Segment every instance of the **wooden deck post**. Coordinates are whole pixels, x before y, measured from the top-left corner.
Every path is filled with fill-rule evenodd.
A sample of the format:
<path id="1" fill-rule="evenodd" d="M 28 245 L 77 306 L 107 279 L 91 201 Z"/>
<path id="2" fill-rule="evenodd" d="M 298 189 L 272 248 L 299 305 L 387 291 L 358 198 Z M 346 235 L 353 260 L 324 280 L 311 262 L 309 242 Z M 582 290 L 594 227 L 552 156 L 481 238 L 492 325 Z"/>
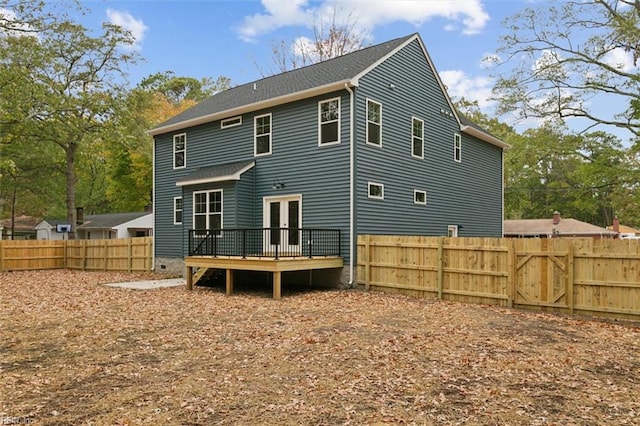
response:
<path id="1" fill-rule="evenodd" d="M 186 270 L 186 289 L 189 290 L 193 290 L 193 267 L 187 265 Z"/>
<path id="2" fill-rule="evenodd" d="M 226 269 L 226 295 L 231 295 L 233 292 L 233 279 L 234 275 L 232 269 Z"/>
<path id="3" fill-rule="evenodd" d="M 281 296 L 281 272 L 279 271 L 274 271 L 273 274 L 273 298 L 276 300 L 280 300 Z"/>

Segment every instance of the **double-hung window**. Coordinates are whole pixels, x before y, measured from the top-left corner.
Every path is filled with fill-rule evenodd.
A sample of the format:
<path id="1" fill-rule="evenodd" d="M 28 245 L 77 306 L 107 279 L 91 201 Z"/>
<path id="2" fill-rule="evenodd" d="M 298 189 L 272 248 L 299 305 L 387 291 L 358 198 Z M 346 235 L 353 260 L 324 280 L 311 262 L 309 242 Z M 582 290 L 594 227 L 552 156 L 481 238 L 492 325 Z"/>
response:
<path id="1" fill-rule="evenodd" d="M 186 135 L 184 132 L 183 134 L 173 135 L 173 168 L 175 169 L 182 168 L 186 167 Z"/>
<path id="2" fill-rule="evenodd" d="M 338 143 L 340 142 L 340 98 L 337 98 L 319 102 L 319 146 Z"/>
<path id="3" fill-rule="evenodd" d="M 196 230 L 213 230 L 212 235 L 219 235 L 223 222 L 223 194 L 222 190 L 215 190 L 211 191 L 206 191 L 194 192 L 193 197 L 193 228 Z"/>
<path id="4" fill-rule="evenodd" d="M 381 128 L 382 124 L 382 106 L 380 103 L 367 99 L 367 116 L 366 143 L 378 146 L 382 146 L 382 132 Z"/>
<path id="5" fill-rule="evenodd" d="M 459 162 L 461 162 L 462 140 L 460 134 L 454 134 L 454 161 Z"/>
<path id="6" fill-rule="evenodd" d="M 174 224 L 181 224 L 182 222 L 183 205 L 183 201 L 182 197 L 174 197 Z"/>
<path id="7" fill-rule="evenodd" d="M 424 157 L 424 121 L 414 117 L 412 119 L 412 157 L 423 159 Z"/>
<path id="8" fill-rule="evenodd" d="M 254 119 L 254 132 L 255 136 L 254 151 L 254 156 L 266 155 L 271 154 L 272 148 L 272 141 L 271 139 L 272 135 L 271 114 L 267 114 L 263 115 L 257 116 Z"/>

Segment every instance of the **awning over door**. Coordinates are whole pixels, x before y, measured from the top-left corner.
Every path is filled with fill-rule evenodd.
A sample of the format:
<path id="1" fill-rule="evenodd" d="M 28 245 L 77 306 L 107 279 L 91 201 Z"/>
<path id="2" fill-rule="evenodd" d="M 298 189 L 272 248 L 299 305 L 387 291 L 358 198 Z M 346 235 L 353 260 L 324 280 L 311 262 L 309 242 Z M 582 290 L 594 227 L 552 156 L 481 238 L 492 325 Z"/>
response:
<path id="1" fill-rule="evenodd" d="M 240 180 L 241 175 L 255 166 L 255 161 L 251 160 L 247 161 L 228 163 L 201 168 L 186 176 L 176 182 L 176 186 L 185 186 L 216 182 L 221 182 L 233 180 Z"/>

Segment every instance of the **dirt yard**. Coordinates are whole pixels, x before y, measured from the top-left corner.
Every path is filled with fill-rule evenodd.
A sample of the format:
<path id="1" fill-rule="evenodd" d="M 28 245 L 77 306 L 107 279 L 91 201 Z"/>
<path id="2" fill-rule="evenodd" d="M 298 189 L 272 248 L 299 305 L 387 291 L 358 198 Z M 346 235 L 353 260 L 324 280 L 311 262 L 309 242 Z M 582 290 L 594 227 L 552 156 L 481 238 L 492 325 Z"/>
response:
<path id="1" fill-rule="evenodd" d="M 311 424 L 528 425 L 561 425 L 640 424 L 640 329 L 635 324 L 584 320 L 483 306 L 442 302 L 360 291 L 283 291 L 282 301 L 271 300 L 268 288 L 249 289 L 227 298 L 220 289 L 199 288 L 191 293 L 180 287 L 144 291 L 106 287 L 100 283 L 150 278 L 144 275 L 50 271 L 0 273 L 0 424 L 111 425 Z"/>

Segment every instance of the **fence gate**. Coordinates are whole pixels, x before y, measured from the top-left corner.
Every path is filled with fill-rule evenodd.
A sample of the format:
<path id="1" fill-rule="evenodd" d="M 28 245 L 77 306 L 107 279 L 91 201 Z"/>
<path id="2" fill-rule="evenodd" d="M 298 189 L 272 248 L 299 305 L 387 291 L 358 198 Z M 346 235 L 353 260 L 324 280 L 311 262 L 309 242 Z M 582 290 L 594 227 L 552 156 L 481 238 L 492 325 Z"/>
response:
<path id="1" fill-rule="evenodd" d="M 544 240 L 533 240 L 523 239 L 516 242 L 515 259 L 513 303 L 517 305 L 524 305 L 568 308 L 571 304 L 572 294 L 572 287 L 569 282 L 572 269 L 570 263 L 570 251 L 563 242 L 558 239 Z"/>

